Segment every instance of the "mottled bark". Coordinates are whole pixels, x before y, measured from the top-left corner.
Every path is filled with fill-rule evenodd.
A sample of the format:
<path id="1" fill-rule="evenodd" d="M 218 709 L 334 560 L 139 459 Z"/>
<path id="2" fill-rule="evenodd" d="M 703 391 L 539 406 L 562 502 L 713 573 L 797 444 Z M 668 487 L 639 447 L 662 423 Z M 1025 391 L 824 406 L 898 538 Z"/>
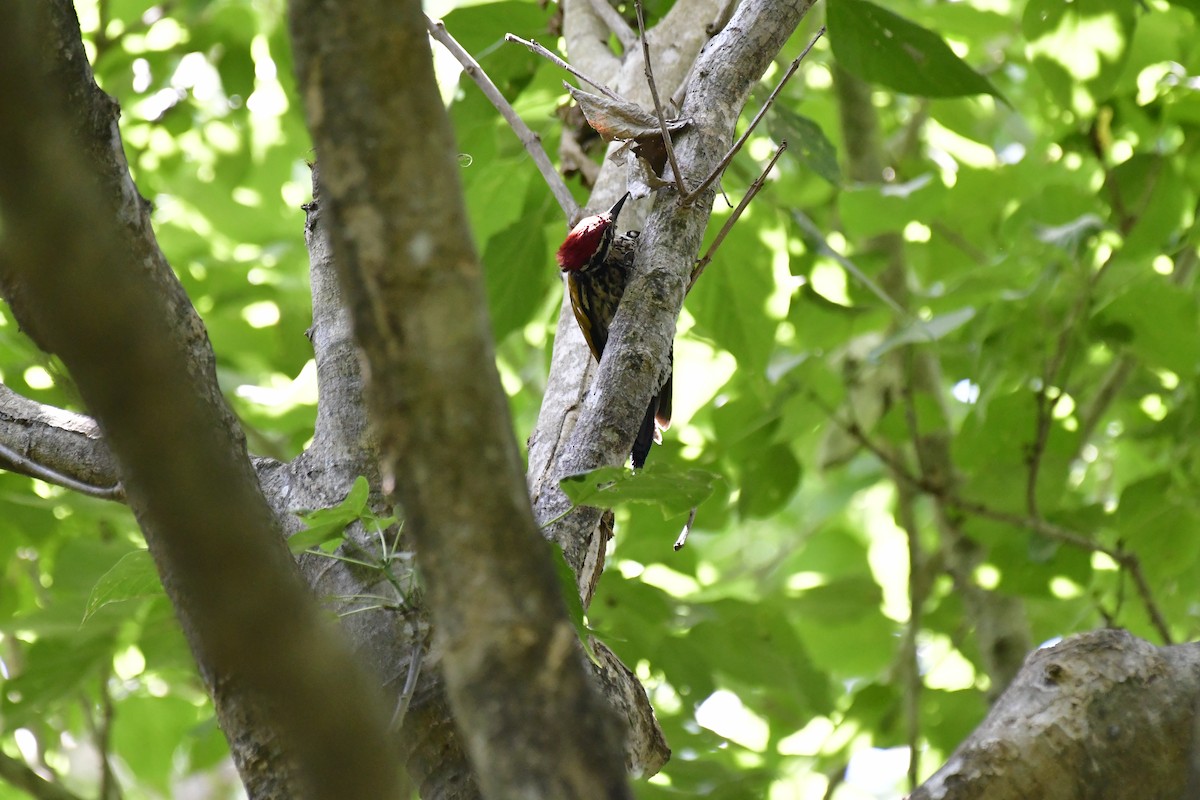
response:
<path id="1" fill-rule="evenodd" d="M 628 798 L 615 718 L 589 682 L 575 635 L 567 619 L 548 551 L 534 524 L 523 481 L 520 457 L 507 418 L 507 403 L 495 365 L 480 269 L 466 222 L 452 131 L 435 84 L 424 19 L 418 1 L 336 4 L 314 1 L 294 3 L 290 13 L 297 68 L 318 156 L 323 213 L 330 214 L 333 251 L 367 370 L 366 394 L 380 449 L 384 489 L 399 498 L 416 545 L 451 705 L 484 793 L 495 796 Z"/>
<path id="2" fill-rule="evenodd" d="M 1195 795 L 1186 792 L 1194 713 L 1200 693 L 1200 644 L 1156 647 L 1121 630 L 1105 630 L 1076 636 L 1056 646 L 1033 653 L 981 725 L 958 748 L 943 767 L 911 795 L 909 800 L 1024 800 L 1035 797 L 1041 800 L 1174 800 Z"/>
<path id="3" fill-rule="evenodd" d="M 0 202 L 5 228 L 0 284 L 18 320 L 43 349 L 62 357 L 116 459 L 127 494 L 235 750 L 247 765 L 283 746 L 295 771 L 251 772 L 249 781 L 307 797 L 398 797 L 395 764 L 389 759 L 377 692 L 305 588 L 282 541 L 278 521 L 261 492 L 240 430 L 217 388 L 214 359 L 202 325 L 154 242 L 146 206 L 130 180 L 117 133 L 115 104 L 94 86 L 72 7 L 66 2 L 6 5 L 0 23 L 0 106 L 22 110 L 22 124 L 0 127 Z"/>

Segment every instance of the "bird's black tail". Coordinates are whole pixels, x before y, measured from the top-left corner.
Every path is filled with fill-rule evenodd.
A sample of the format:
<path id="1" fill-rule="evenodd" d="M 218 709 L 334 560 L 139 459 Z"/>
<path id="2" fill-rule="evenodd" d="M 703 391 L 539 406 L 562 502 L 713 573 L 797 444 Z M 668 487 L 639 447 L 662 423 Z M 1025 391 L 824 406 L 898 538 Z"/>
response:
<path id="1" fill-rule="evenodd" d="M 651 400 L 634 442 L 631 455 L 634 469 L 641 469 L 644 465 L 653 444 L 661 441 L 660 431 L 669 427 L 672 412 L 673 388 L 673 348 L 670 357 L 671 370 L 666 381 L 655 396 Z"/>
<path id="2" fill-rule="evenodd" d="M 655 441 L 657 432 L 655 420 L 658 403 L 658 398 L 656 397 L 651 400 L 632 448 L 632 463 L 634 469 L 641 469 L 644 465 L 650 450 Z"/>

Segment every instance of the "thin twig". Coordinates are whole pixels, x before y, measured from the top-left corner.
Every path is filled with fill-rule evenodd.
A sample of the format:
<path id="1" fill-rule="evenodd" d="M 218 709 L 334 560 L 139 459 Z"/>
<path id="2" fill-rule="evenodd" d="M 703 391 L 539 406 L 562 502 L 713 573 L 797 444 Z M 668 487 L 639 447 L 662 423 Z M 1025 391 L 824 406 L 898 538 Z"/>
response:
<path id="1" fill-rule="evenodd" d="M 558 56 L 534 41 L 524 39 L 508 32 L 505 36 L 505 40 L 509 42 L 515 42 L 523 45 L 533 52 L 547 59 L 576 77 L 592 86 L 609 98 L 622 103 L 628 102 L 604 84 L 593 79 L 580 72 Z"/>
<path id="2" fill-rule="evenodd" d="M 833 259 L 848 273 L 893 311 L 899 318 L 907 323 L 912 323 L 915 319 L 909 312 L 870 278 L 848 258 L 835 250 L 828 242 L 823 233 L 811 219 L 798 209 L 791 209 L 791 218 L 817 245 L 817 253 Z"/>
<path id="3" fill-rule="evenodd" d="M 636 44 L 637 36 L 619 12 L 606 0 L 590 0 L 591 8 L 601 19 L 609 29 L 617 38 L 626 53 Z"/>
<path id="4" fill-rule="evenodd" d="M 1136 555 L 1121 548 L 1108 546 L 1089 538 L 1081 532 L 1070 529 L 1039 517 L 1025 516 L 993 508 L 982 503 L 964 499 L 947 486 L 914 474 L 901 462 L 877 444 L 856 424 L 846 424 L 821 398 L 809 389 L 804 392 L 811 401 L 825 412 L 831 421 L 879 459 L 896 476 L 909 485 L 944 502 L 962 512 L 1027 530 L 1046 538 L 1089 552 L 1103 553 L 1129 573 L 1147 610 L 1152 625 L 1166 645 L 1173 641 L 1167 624 L 1153 597 L 1153 593 Z"/>
<path id="5" fill-rule="evenodd" d="M 646 33 L 642 4 L 641 0 L 634 0 L 644 59 L 644 69 L 653 101 L 663 140 L 664 145 L 673 173 L 677 189 L 681 198 L 686 197 L 687 192 L 675 153 L 655 81 L 653 75 L 648 40 Z"/>
<path id="6" fill-rule="evenodd" d="M 703 256 L 692 270 L 687 291 L 690 292 L 695 283 L 711 261 L 722 242 L 745 209 L 764 184 L 766 178 L 782 154 L 787 148 L 787 143 L 785 139 L 780 144 L 770 161 L 756 180 L 752 183 L 744 197 L 724 224 Z"/>
<path id="7" fill-rule="evenodd" d="M 416 684 L 420 674 L 424 655 L 422 641 L 417 641 L 414 648 L 404 686 L 390 724 L 390 730 L 395 731 L 399 730 L 402 725 L 416 688 Z"/>
<path id="8" fill-rule="evenodd" d="M 465 71 L 509 124 L 528 152 L 565 214 L 568 221 L 574 221 L 581 212 L 565 182 L 543 149 L 540 136 L 529 128 L 515 111 L 478 63 L 448 32 L 442 20 L 433 20 L 426 16 L 427 28 L 431 36 L 445 47 L 459 62 Z"/>
<path id="9" fill-rule="evenodd" d="M 9 462 L 11 466 L 17 468 L 14 471 L 90 496 L 109 500 L 122 501 L 126 498 L 123 485 L 119 482 L 110 486 L 100 487 L 80 481 L 34 461 L 5 445 L 0 442 L 0 457 Z"/>
<path id="10" fill-rule="evenodd" d="M 801 54 L 793 61 L 778 84 L 769 96 L 742 136 L 735 143 L 710 174 L 694 191 L 681 199 L 681 204 L 687 205 L 695 201 L 718 178 L 747 140 L 788 81 L 798 69 L 801 63 L 825 32 L 826 28 L 823 24 Z"/>
<path id="11" fill-rule="evenodd" d="M 696 517 L 698 507 L 692 507 L 687 520 L 675 542 L 673 548 L 676 552 L 682 549 L 685 545 Z"/>
<path id="12" fill-rule="evenodd" d="M 95 737 L 96 745 L 101 763 L 101 782 L 99 796 L 101 800 L 118 800 L 121 796 L 121 789 L 112 768 L 111 759 L 111 734 L 114 715 L 114 708 L 108 683 L 111 670 L 106 668 L 100 677 L 101 716 Z"/>
<path id="13" fill-rule="evenodd" d="M 48 781 L 31 768 L 22 760 L 9 756 L 0 749 L 0 780 L 38 800 L 83 800 L 79 796 L 72 793 L 55 782 Z"/>

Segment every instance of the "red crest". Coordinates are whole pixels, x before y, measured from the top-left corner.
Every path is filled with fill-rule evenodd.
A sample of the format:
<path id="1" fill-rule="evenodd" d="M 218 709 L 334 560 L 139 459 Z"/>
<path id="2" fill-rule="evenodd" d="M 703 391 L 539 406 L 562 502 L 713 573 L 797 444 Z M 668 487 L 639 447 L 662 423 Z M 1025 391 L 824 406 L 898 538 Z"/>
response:
<path id="1" fill-rule="evenodd" d="M 623 205 L 630 196 L 627 192 L 607 212 L 585 218 L 575 225 L 558 250 L 556 255 L 557 263 L 563 272 L 572 272 L 584 269 L 601 250 L 606 251 L 612 240 L 613 227 Z"/>
<path id="2" fill-rule="evenodd" d="M 586 267 L 601 245 L 605 231 L 612 223 L 606 214 L 588 217 L 580 221 L 571 231 L 558 250 L 556 256 L 559 267 L 564 271 L 575 271 Z"/>

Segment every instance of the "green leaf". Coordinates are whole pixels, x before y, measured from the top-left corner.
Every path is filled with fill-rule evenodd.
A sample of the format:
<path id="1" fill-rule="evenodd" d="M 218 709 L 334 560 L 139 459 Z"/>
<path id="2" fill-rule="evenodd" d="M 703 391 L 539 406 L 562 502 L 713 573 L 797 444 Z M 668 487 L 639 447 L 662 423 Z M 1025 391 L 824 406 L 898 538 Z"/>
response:
<path id="1" fill-rule="evenodd" d="M 5 683 L 5 692 L 0 702 L 6 725 L 10 730 L 44 714 L 58 703 L 77 701 L 79 691 L 90 681 L 94 680 L 111 662 L 113 650 L 113 637 L 107 632 L 100 635 L 40 639 L 23 649 L 23 672 Z"/>
<path id="2" fill-rule="evenodd" d="M 136 695 L 124 698 L 115 704 L 112 729 L 112 744 L 139 782 L 155 787 L 160 793 L 170 793 L 170 782 L 175 753 L 186 739 L 189 731 L 196 726 L 203 712 L 187 699 L 170 695 L 160 697 Z"/>
<path id="3" fill-rule="evenodd" d="M 787 153 L 813 172 L 831 184 L 838 185 L 842 181 L 835 148 L 817 122 L 794 111 L 783 105 L 774 105 L 767 122 L 773 138 L 788 141 Z"/>
<path id="4" fill-rule="evenodd" d="M 1036 238 L 1042 242 L 1059 248 L 1074 258 L 1079 256 L 1088 242 L 1104 228 L 1104 222 L 1097 214 L 1087 213 L 1061 225 L 1052 226 L 1034 225 Z"/>
<path id="5" fill-rule="evenodd" d="M 769 300 L 775 289 L 771 252 L 763 243 L 761 233 L 771 215 L 742 216 L 733 228 L 688 297 L 688 309 L 695 318 L 697 334 L 711 338 L 716 346 L 726 350 L 737 359 L 739 367 L 757 371 L 765 368 L 779 322 L 769 312 Z M 714 214 L 711 228 L 714 232 L 723 220 Z"/>
<path id="6" fill-rule="evenodd" d="M 87 600 L 83 621 L 85 622 L 101 608 L 109 604 L 135 599 L 143 599 L 163 596 L 163 590 L 152 558 L 147 550 L 142 549 L 126 554 L 99 579 Z"/>
<path id="7" fill-rule="evenodd" d="M 1059 0 L 1028 0 L 1021 21 L 1030 59 L 1052 89 L 1058 102 L 1069 108 L 1078 101 L 1074 93 L 1084 87 L 1094 101 L 1106 100 L 1125 65 L 1136 20 L 1135 4 L 1125 0 L 1078 0 L 1074 2 Z"/>
<path id="8" fill-rule="evenodd" d="M 574 505 L 604 508 L 613 508 L 625 502 L 659 505 L 665 517 L 682 514 L 699 505 L 711 495 L 719 475 L 700 469 L 682 469 L 653 463 L 650 467 L 634 472 L 621 467 L 604 467 L 585 473 L 565 477 L 560 482 L 560 487 Z"/>
<path id="9" fill-rule="evenodd" d="M 527 214 L 489 239 L 483 257 L 485 280 L 494 339 L 499 343 L 509 334 L 523 327 L 543 305 L 547 293 L 558 281 L 558 271 L 551 260 L 547 260 L 548 246 L 545 236 L 545 212 L 545 207 L 531 214 Z"/>
<path id="10" fill-rule="evenodd" d="M 370 488 L 365 476 L 358 476 L 344 500 L 337 505 L 329 508 L 297 513 L 298 517 L 306 523 L 306 528 L 292 535 L 288 540 L 288 546 L 292 553 L 299 553 L 319 545 L 325 545 L 336 539 L 340 540 L 346 527 L 354 522 L 373 516 L 367 506 Z"/>
<path id="11" fill-rule="evenodd" d="M 802 470 L 790 446 L 784 443 L 774 443 L 759 451 L 742 465 L 738 509 L 742 516 L 748 518 L 769 518 L 787 504 L 799 484 Z"/>
<path id="12" fill-rule="evenodd" d="M 834 53 L 841 66 L 866 81 L 883 85 L 907 94 L 929 97 L 950 97 L 988 93 L 1008 103 L 990 81 L 966 65 L 937 34 L 866 0 L 830 0 L 827 9 L 830 38 Z"/>
<path id="13" fill-rule="evenodd" d="M 1098 331 L 1111 341 L 1128 343 L 1133 352 L 1150 365 L 1167 368 L 1178 375 L 1192 375 L 1200 362 L 1200 342 L 1194 334 L 1200 324 L 1200 307 L 1193 292 L 1174 285 L 1164 276 L 1147 274 L 1098 312 L 1095 319 Z"/>
<path id="14" fill-rule="evenodd" d="M 1137 555 L 1152 580 L 1183 574 L 1193 569 L 1200 552 L 1200 538 L 1192 534 L 1200 527 L 1200 515 L 1192 502 L 1176 496 L 1171 476 L 1166 473 L 1158 473 L 1131 484 L 1122 492 L 1114 521 L 1124 545 Z"/>

